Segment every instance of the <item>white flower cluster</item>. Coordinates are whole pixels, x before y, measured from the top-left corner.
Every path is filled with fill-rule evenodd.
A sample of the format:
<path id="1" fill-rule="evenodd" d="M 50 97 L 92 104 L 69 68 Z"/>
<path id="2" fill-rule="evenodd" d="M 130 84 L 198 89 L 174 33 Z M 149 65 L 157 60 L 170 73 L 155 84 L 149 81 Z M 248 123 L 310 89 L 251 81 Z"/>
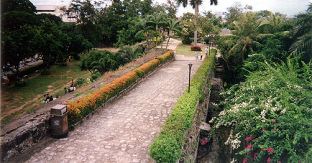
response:
<path id="1" fill-rule="evenodd" d="M 211 124 L 215 121 L 216 117 L 214 117 L 208 122 Z"/>
<path id="2" fill-rule="evenodd" d="M 263 120 L 260 120 L 264 123 L 266 119 L 265 117 L 266 113 L 266 109 L 263 109 L 261 112 L 261 119 Z"/>
<path id="3" fill-rule="evenodd" d="M 240 139 L 239 141 L 240 136 L 238 132 L 235 136 L 234 138 L 232 134 L 230 134 L 226 142 L 225 141 L 225 145 L 230 145 L 231 143 L 232 148 L 235 149 L 239 148 L 241 143 Z"/>

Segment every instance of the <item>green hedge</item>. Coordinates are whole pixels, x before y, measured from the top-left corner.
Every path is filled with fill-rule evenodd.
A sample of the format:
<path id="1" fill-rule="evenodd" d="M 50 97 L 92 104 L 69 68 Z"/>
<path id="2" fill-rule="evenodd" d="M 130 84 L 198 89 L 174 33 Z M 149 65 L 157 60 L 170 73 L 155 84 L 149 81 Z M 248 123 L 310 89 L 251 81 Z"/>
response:
<path id="1" fill-rule="evenodd" d="M 191 82 L 191 90 L 189 94 L 186 89 L 185 93 L 179 98 L 177 103 L 174 107 L 171 113 L 158 136 L 153 142 L 150 148 L 150 154 L 152 158 L 156 160 L 156 162 L 176 162 L 181 156 L 182 148 L 184 141 L 184 136 L 191 127 L 197 106 L 198 101 L 202 98 L 203 95 L 202 90 L 205 84 L 205 80 L 210 71 L 214 68 L 216 50 L 212 48 L 210 57 L 207 57 L 197 71 L 193 78 Z"/>
<path id="2" fill-rule="evenodd" d="M 153 70 L 160 64 L 161 60 L 156 58 L 147 62 L 136 69 L 120 77 L 105 85 L 101 88 L 87 95 L 69 103 L 67 106 L 69 125 L 74 124 L 79 121 L 93 111 L 103 103 L 108 101 L 112 97 L 119 93 L 133 83 L 139 78 L 143 76 L 149 72 Z M 163 62 L 170 60 L 174 55 L 173 51 L 171 49 L 165 53 L 157 57 L 162 58 Z"/>

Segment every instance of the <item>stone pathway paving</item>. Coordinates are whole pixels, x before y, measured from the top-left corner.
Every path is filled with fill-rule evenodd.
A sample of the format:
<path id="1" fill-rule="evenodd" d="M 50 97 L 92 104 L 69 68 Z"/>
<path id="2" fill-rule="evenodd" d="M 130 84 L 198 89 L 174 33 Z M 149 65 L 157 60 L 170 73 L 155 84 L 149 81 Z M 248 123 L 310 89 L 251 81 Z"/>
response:
<path id="1" fill-rule="evenodd" d="M 183 58 L 183 60 L 177 60 L 160 69 L 125 95 L 111 104 L 103 108 L 89 119 L 85 121 L 78 127 L 74 131 L 70 132 L 67 138 L 60 139 L 52 143 L 38 153 L 34 154 L 27 162 L 83 162 L 117 163 L 140 162 L 153 162 L 149 155 L 148 151 L 152 141 L 158 134 L 162 126 L 169 115 L 171 110 L 177 101 L 188 85 L 188 64 L 190 61 L 194 64 L 192 68 L 192 74 L 194 74 L 201 63 L 194 61 L 194 57 L 184 57 L 177 55 L 177 58 Z"/>

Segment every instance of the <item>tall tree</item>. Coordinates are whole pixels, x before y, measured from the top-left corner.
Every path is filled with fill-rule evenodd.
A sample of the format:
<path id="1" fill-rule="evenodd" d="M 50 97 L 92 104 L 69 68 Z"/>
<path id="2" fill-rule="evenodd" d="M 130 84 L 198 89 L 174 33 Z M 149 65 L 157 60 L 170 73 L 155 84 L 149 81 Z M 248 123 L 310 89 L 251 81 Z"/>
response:
<path id="1" fill-rule="evenodd" d="M 154 26 L 156 38 L 155 42 L 157 47 L 158 39 L 158 37 L 161 32 L 163 25 L 166 24 L 166 19 L 168 18 L 166 14 L 167 13 L 161 12 L 159 13 L 157 13 L 153 15 L 149 15 L 146 17 L 147 21 L 147 25 L 151 25 Z"/>
<path id="2" fill-rule="evenodd" d="M 194 36 L 194 44 L 196 47 L 197 43 L 197 22 L 199 11 L 199 5 L 203 4 L 202 3 L 202 0 L 190 0 L 191 7 L 192 6 L 195 10 L 195 16 L 194 23 L 195 27 Z M 178 4 L 181 4 L 182 2 L 184 8 L 185 7 L 186 7 L 188 3 L 188 0 L 177 0 Z M 217 0 L 210 0 L 210 5 L 217 5 Z"/>
<path id="3" fill-rule="evenodd" d="M 181 30 L 180 22 L 178 20 L 174 19 L 168 19 L 168 23 L 167 21 L 168 25 L 167 27 L 168 33 L 168 38 L 167 42 L 166 49 L 168 49 L 168 45 L 171 37 L 171 32 L 174 33 L 176 32 L 177 33 L 181 32 L 182 28 Z"/>
<path id="4" fill-rule="evenodd" d="M 311 61 L 312 59 L 312 3 L 310 3 L 310 4 L 306 12 L 307 13 L 303 13 L 296 16 L 294 29 L 293 33 L 293 37 L 295 41 L 292 45 L 290 50 L 295 53 L 298 54 L 302 53 L 302 59 L 307 62 Z"/>
<path id="5" fill-rule="evenodd" d="M 254 52 L 255 47 L 261 43 L 257 42 L 257 38 L 264 36 L 260 34 L 259 35 L 258 30 L 261 24 L 261 22 L 257 21 L 257 18 L 255 13 L 251 12 L 247 12 L 247 13 L 242 14 L 238 20 L 233 23 L 234 25 L 234 30 L 232 30 L 232 35 L 226 36 L 224 37 L 229 37 L 230 40 L 234 43 L 230 50 L 228 52 L 225 58 L 227 61 L 230 56 L 234 55 L 240 55 L 237 57 L 241 58 L 241 63 L 242 63 L 249 53 Z"/>
<path id="6" fill-rule="evenodd" d="M 150 44 L 151 40 L 150 42 L 151 35 L 153 31 L 153 27 L 148 25 L 148 18 L 140 18 L 138 22 L 137 23 L 140 28 L 141 29 L 137 32 L 135 37 L 140 37 L 138 36 L 142 35 L 145 37 L 147 44 L 148 49 L 150 46 Z"/>
<path id="7" fill-rule="evenodd" d="M 1 33 L 2 37 L 1 44 L 3 49 L 2 58 L 2 65 L 7 67 L 14 66 L 14 70 L 16 71 L 16 77 L 19 81 L 20 62 L 25 59 L 33 56 L 36 52 L 36 46 L 38 42 L 34 39 L 37 34 L 38 36 L 38 30 L 37 26 L 39 22 L 34 12 L 36 11 L 35 7 L 30 1 L 26 0 L 5 0 L 1 2 L 2 7 L 1 20 L 2 24 L 2 29 Z"/>
<path id="8" fill-rule="evenodd" d="M 38 45 L 38 51 L 41 56 L 42 56 L 45 67 L 48 68 L 49 65 L 56 63 L 64 63 L 66 59 L 69 55 L 69 51 L 70 38 L 67 34 L 60 30 L 56 24 L 52 21 L 46 18 L 42 21 L 42 22 L 40 26 L 40 34 L 35 38 L 41 43 L 39 44 Z"/>

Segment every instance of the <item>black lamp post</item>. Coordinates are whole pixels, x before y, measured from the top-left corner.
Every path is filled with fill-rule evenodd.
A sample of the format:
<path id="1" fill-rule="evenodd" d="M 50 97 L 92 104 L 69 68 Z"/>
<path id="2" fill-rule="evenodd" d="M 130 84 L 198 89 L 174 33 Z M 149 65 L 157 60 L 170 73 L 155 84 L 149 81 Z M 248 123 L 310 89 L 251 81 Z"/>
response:
<path id="1" fill-rule="evenodd" d="M 191 71 L 192 63 L 190 63 L 188 64 L 189 68 L 189 83 L 188 92 L 190 92 L 190 83 L 191 75 Z"/>

